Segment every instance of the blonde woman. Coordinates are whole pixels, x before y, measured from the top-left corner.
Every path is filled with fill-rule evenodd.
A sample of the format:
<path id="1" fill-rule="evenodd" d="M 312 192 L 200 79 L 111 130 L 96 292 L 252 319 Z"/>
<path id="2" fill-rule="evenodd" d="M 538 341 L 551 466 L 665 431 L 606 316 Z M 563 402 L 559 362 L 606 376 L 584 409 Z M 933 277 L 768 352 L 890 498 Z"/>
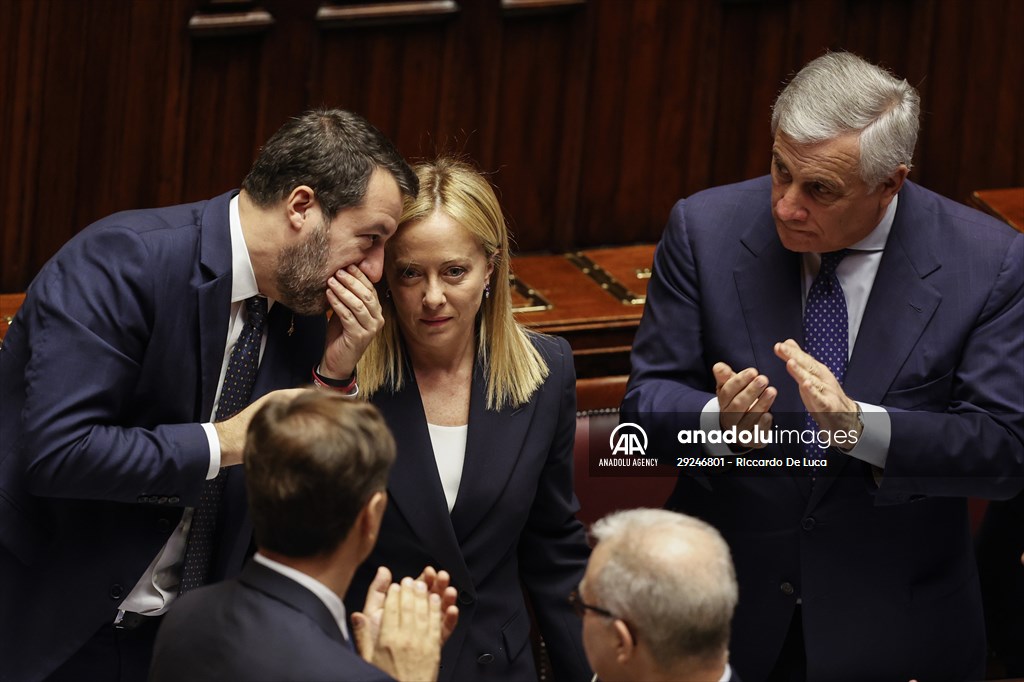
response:
<path id="1" fill-rule="evenodd" d="M 418 198 L 407 202 L 396 234 L 386 246 L 382 330 L 358 365 L 359 386 L 384 415 L 395 436 L 399 453 L 388 484 L 389 503 L 376 548 L 356 577 L 348 595 L 360 606 L 377 565 L 389 566 L 395 578 L 417 575 L 424 564 L 447 571 L 458 592 L 459 622 L 442 653 L 440 680 L 526 680 L 536 676 L 525 591 L 547 644 L 557 680 L 589 680 L 591 675 L 581 645 L 581 622 L 566 601 L 582 577 L 589 552 L 582 526 L 574 517 L 578 504 L 573 492 L 572 463 L 575 423 L 575 375 L 570 348 L 564 340 L 532 333 L 517 325 L 512 315 L 509 285 L 509 238 L 500 207 L 489 183 L 467 164 L 444 158 L 415 168 L 421 185 Z"/>

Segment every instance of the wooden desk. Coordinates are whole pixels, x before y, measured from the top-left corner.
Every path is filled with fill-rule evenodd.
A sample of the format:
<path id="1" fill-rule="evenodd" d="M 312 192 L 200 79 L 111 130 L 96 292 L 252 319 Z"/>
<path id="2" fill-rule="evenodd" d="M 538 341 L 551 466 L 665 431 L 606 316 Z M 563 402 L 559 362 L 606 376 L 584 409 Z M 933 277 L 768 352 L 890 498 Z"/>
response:
<path id="1" fill-rule="evenodd" d="M 638 245 L 587 250 L 558 255 L 524 256 L 513 259 L 513 304 L 520 322 L 536 330 L 566 337 L 573 349 L 578 377 L 590 377 L 629 374 L 629 357 L 634 335 L 642 314 L 655 245 Z"/>
<path id="2" fill-rule="evenodd" d="M 979 190 L 972 193 L 971 198 L 972 203 L 978 208 L 1006 222 L 1020 231 L 1024 233 L 1024 188 L 1009 188 L 1005 189 Z"/>
<path id="3" fill-rule="evenodd" d="M 566 337 L 573 349 L 577 373 L 581 378 L 628 374 L 630 369 L 629 357 L 634 335 L 642 315 L 655 245 L 639 245 L 594 249 L 557 255 L 526 256 L 513 258 L 513 302 L 518 321 L 536 330 Z M 12 317 L 24 299 L 24 293 L 0 294 L 0 343 L 8 328 Z"/>
<path id="4" fill-rule="evenodd" d="M 0 294 L 0 346 L 9 327 L 14 315 L 23 302 L 25 297 L 25 293 L 14 293 L 10 294 Z"/>

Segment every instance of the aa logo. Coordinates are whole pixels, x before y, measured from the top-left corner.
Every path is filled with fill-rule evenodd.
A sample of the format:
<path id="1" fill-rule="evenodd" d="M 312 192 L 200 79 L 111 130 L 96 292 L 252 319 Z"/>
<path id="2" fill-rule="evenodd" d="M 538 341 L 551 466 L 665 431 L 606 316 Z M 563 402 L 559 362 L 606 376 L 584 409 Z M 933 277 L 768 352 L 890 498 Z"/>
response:
<path id="1" fill-rule="evenodd" d="M 642 456 L 646 454 L 646 450 L 648 446 L 648 437 L 643 428 L 637 424 L 626 422 L 618 425 L 611 433 L 609 437 L 609 445 L 612 455 L 624 455 L 629 456 L 638 455 Z"/>

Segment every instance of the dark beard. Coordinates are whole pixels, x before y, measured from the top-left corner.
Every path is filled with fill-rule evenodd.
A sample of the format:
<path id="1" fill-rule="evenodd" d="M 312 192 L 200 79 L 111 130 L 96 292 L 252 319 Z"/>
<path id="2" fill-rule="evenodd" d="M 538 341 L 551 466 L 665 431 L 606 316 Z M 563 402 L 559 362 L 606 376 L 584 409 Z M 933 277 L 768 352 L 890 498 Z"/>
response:
<path id="1" fill-rule="evenodd" d="M 298 314 L 305 315 L 319 315 L 325 313 L 328 307 L 326 296 L 327 264 L 329 252 L 328 224 L 324 221 L 304 240 L 297 244 L 284 248 L 280 253 L 276 275 L 276 280 L 281 302 Z"/>

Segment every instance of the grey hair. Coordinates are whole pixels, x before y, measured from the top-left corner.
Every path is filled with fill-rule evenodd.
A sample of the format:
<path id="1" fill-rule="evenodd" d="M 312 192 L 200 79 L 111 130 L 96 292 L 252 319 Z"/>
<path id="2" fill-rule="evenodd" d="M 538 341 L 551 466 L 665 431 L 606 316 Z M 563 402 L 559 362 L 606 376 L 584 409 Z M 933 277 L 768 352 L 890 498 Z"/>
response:
<path id="1" fill-rule="evenodd" d="M 773 107 L 771 131 L 774 138 L 779 130 L 800 144 L 822 142 L 849 133 L 859 133 L 861 178 L 874 190 L 902 164 L 910 168 L 919 129 L 920 95 L 906 80 L 897 79 L 889 72 L 851 53 L 836 52 L 826 54 L 812 61 L 799 71 L 779 95 Z"/>
<path id="2" fill-rule="evenodd" d="M 738 598 L 738 587 L 729 548 L 717 530 L 701 520 L 671 511 L 656 509 L 633 509 L 614 513 L 596 522 L 590 531 L 597 541 L 608 545 L 607 561 L 597 574 L 588 578 L 587 588 L 600 605 L 624 620 L 636 630 L 638 640 L 647 642 L 654 660 L 663 670 L 669 671 L 678 663 L 687 659 L 714 660 L 728 650 L 731 621 Z"/>

